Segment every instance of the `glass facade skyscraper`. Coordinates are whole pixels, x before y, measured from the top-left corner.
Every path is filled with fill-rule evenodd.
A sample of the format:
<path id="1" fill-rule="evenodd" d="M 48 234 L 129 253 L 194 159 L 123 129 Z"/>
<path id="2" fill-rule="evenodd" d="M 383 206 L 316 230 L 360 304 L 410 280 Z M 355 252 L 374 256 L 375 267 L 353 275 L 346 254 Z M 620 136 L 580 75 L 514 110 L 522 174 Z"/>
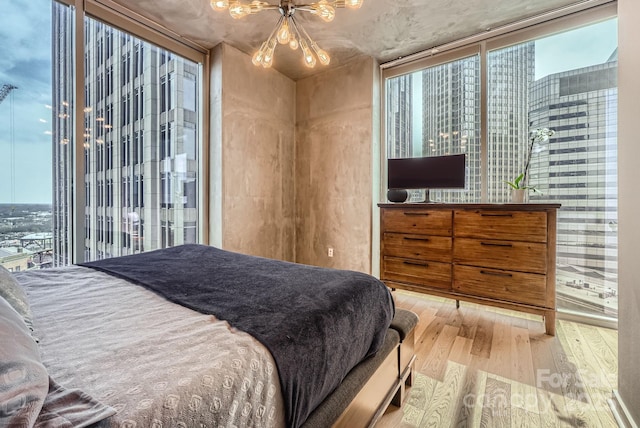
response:
<path id="1" fill-rule="evenodd" d="M 530 88 L 535 78 L 535 42 L 528 42 L 488 52 L 487 59 L 487 201 L 494 203 L 505 203 L 510 201 L 509 187 L 504 183 L 512 181 L 523 171 L 530 128 L 528 117 L 529 107 Z"/>
<path id="2" fill-rule="evenodd" d="M 531 195 L 531 201 L 558 202 L 563 205 L 558 215 L 557 248 L 558 303 L 560 307 L 617 316 L 617 80 L 617 59 L 615 52 L 605 63 L 550 75 L 536 81 L 530 91 L 529 123 L 532 128 L 548 127 L 556 132 L 547 143 L 547 149 L 532 157 L 531 180 L 540 186 L 541 193 Z"/>

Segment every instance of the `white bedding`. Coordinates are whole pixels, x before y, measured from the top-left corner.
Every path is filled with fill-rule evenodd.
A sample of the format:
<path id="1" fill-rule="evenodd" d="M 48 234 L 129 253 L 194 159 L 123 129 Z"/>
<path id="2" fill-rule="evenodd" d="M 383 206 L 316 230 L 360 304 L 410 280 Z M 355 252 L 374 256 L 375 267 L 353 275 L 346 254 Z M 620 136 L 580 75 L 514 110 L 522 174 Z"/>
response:
<path id="1" fill-rule="evenodd" d="M 98 400 L 116 409 L 118 413 L 104 422 L 105 426 L 122 427 L 280 427 L 285 425 L 285 414 L 276 366 L 268 350 L 250 335 L 230 327 L 228 323 L 177 305 L 137 285 L 88 268 L 73 266 L 15 274 L 16 278 L 26 288 L 34 317 L 35 334 L 39 341 L 43 362 L 52 377 L 63 386 L 81 389 Z"/>

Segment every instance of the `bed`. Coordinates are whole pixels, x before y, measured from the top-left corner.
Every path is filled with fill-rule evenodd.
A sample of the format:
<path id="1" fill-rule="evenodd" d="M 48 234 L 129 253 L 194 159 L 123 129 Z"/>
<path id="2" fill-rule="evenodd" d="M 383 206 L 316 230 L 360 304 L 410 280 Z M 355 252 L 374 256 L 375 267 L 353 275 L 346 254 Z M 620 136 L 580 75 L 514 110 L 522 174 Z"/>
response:
<path id="1" fill-rule="evenodd" d="M 387 404 L 402 391 L 409 359 L 400 366 L 402 341 L 415 322 L 400 324 L 388 289 L 377 279 L 361 273 L 314 267 L 238 254 L 203 245 L 187 245 L 62 268 L 24 272 L 0 280 L 19 282 L 12 289 L 2 284 L 4 299 L 0 299 L 2 343 L 10 337 L 15 346 L 0 351 L 1 361 L 17 361 L 29 354 L 27 366 L 0 367 L 0 404 L 0 425 L 13 418 L 26 426 L 173 427 L 278 427 L 367 426 L 373 423 Z M 13 396 L 1 391 L 22 383 L 28 385 Z M 17 356 L 1 354 L 17 348 Z M 34 352 L 32 337 L 38 342 Z"/>

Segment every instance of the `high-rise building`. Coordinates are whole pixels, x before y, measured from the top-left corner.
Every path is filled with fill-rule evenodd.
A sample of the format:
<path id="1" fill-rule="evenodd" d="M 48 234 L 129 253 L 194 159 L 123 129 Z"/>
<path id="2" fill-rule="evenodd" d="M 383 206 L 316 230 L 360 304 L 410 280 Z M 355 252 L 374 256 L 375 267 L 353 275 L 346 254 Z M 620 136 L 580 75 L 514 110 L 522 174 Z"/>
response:
<path id="1" fill-rule="evenodd" d="M 480 59 L 478 54 L 459 60 L 428 68 L 421 72 L 421 89 L 422 94 L 421 113 L 421 139 L 420 144 L 422 156 L 436 156 L 466 153 L 466 191 L 430 190 L 430 199 L 445 202 L 477 202 L 481 201 L 480 136 Z"/>
<path id="2" fill-rule="evenodd" d="M 74 107 L 73 88 L 74 81 L 73 42 L 73 15 L 68 7 L 64 7 L 53 1 L 52 8 L 52 73 L 53 77 L 52 94 L 52 198 L 52 213 L 53 249 L 54 266 L 63 266 L 72 263 L 71 250 L 73 223 L 73 210 L 74 204 L 72 191 L 74 186 L 74 138 L 73 111 Z"/>
<path id="3" fill-rule="evenodd" d="M 73 106 L 70 88 L 73 69 L 71 41 L 64 35 L 65 19 L 54 12 L 54 75 L 55 83 L 54 106 L 57 117 L 54 127 L 54 228 L 56 265 L 70 263 L 69 251 L 71 208 L 74 202 L 70 189 L 80 184 L 72 181 L 74 167 L 73 144 L 84 144 L 84 202 L 85 260 L 106 258 L 197 241 L 198 212 L 197 208 L 198 150 L 197 146 L 199 127 L 197 92 L 199 69 L 198 65 L 95 20 L 86 20 L 84 60 L 84 134 L 73 141 Z"/>
<path id="4" fill-rule="evenodd" d="M 387 158 L 404 158 L 413 156 L 412 133 L 413 125 L 412 120 L 412 103 L 410 102 L 413 91 L 412 88 L 412 83 L 414 76 L 409 74 L 400 76 L 389 80 L 386 87 L 387 135 Z"/>
<path id="5" fill-rule="evenodd" d="M 509 188 L 504 182 L 512 182 L 522 171 L 525 161 L 529 131 L 529 89 L 535 78 L 535 42 L 528 42 L 488 52 L 487 59 L 487 201 L 494 203 L 503 203 L 510 202 Z"/>
<path id="6" fill-rule="evenodd" d="M 547 149 L 532 157 L 531 181 L 540 188 L 542 194 L 532 194 L 531 199 L 537 202 L 555 202 L 563 204 L 558 216 L 557 245 L 559 306 L 608 314 L 617 315 L 617 57 L 615 53 L 605 63 L 550 75 L 536 81 L 530 89 L 530 128 L 549 128 L 556 131 L 546 144 Z"/>

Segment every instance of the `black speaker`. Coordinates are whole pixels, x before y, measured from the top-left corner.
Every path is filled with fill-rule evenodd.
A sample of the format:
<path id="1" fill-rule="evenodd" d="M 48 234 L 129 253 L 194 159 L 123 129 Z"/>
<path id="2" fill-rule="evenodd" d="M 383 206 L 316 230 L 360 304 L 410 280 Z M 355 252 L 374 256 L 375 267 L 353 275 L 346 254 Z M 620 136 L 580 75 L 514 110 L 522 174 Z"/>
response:
<path id="1" fill-rule="evenodd" d="M 390 202 L 399 203 L 405 202 L 408 196 L 408 194 L 407 190 L 403 189 L 388 189 L 387 196 L 387 198 Z"/>

